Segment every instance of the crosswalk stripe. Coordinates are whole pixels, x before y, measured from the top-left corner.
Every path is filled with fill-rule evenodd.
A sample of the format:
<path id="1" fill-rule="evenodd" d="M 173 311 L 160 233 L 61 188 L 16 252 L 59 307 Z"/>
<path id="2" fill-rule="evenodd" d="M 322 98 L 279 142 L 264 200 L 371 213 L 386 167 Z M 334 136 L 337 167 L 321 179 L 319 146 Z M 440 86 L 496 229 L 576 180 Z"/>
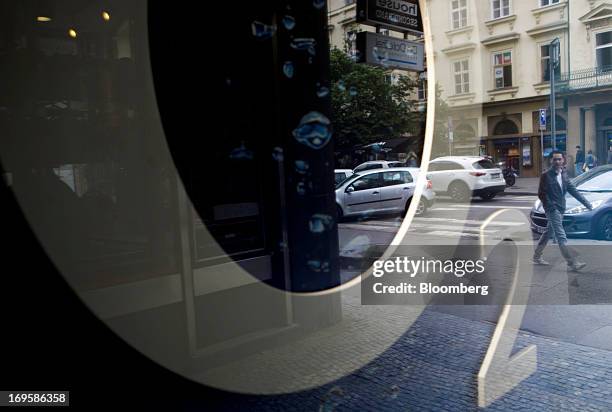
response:
<path id="1" fill-rule="evenodd" d="M 440 230 L 438 231 L 433 231 L 426 234 L 429 235 L 448 237 L 452 237 L 454 238 L 458 237 L 479 238 L 479 235 L 475 234 L 465 233 L 461 232 L 445 231 Z"/>
<path id="2" fill-rule="evenodd" d="M 502 209 L 506 208 L 511 209 L 523 209 L 530 210 L 533 208 L 532 207 L 510 206 L 496 205 L 498 206 L 488 205 L 468 205 L 454 204 L 450 206 L 456 207 L 463 208 L 461 209 L 470 208 L 481 208 L 498 209 Z M 431 210 L 436 210 L 435 208 Z"/>
<path id="3" fill-rule="evenodd" d="M 421 224 L 417 223 L 413 223 L 409 226 L 414 229 L 421 228 L 437 229 L 446 230 L 454 230 L 460 232 L 475 232 L 479 233 L 481 228 L 467 226 L 461 227 L 454 226 L 450 225 Z M 485 233 L 497 233 L 501 230 L 495 229 L 486 229 L 482 231 Z"/>
<path id="4" fill-rule="evenodd" d="M 445 218 L 423 217 L 415 217 L 414 220 L 417 221 L 445 222 L 452 222 L 468 224 L 477 225 L 481 225 L 484 221 L 479 220 L 459 219 Z M 496 221 L 491 225 L 498 226 L 519 226 L 525 223 L 506 221 Z"/>

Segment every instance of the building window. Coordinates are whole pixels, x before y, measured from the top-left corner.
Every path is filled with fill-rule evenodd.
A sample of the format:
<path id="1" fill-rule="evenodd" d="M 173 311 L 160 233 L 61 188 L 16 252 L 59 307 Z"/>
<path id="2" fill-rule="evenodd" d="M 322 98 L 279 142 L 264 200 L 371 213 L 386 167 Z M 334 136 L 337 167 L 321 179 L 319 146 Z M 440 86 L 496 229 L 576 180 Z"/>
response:
<path id="1" fill-rule="evenodd" d="M 504 51 L 502 52 L 494 53 L 493 56 L 494 74 L 495 88 L 503 88 L 512 86 L 512 51 Z"/>
<path id="2" fill-rule="evenodd" d="M 510 0 L 491 0 L 492 18 L 495 19 L 508 16 L 510 15 Z"/>
<path id="3" fill-rule="evenodd" d="M 467 0 L 452 0 L 451 4 L 451 8 L 452 28 L 457 29 L 467 26 Z"/>
<path id="4" fill-rule="evenodd" d="M 559 0 L 540 0 L 540 6 L 543 7 L 555 4 L 557 4 L 561 1 Z"/>
<path id="5" fill-rule="evenodd" d="M 418 100 L 423 101 L 427 100 L 427 78 L 425 77 L 420 77 L 418 81 L 418 86 L 417 90 Z"/>
<path id="6" fill-rule="evenodd" d="M 455 61 L 453 64 L 454 79 L 455 89 L 455 94 L 469 93 L 469 62 L 466 58 L 465 60 Z"/>
<path id="7" fill-rule="evenodd" d="M 596 53 L 597 65 L 598 69 L 612 70 L 612 31 L 607 32 L 599 33 L 596 36 Z"/>
<path id="8" fill-rule="evenodd" d="M 542 82 L 546 82 L 550 81 L 550 45 L 542 45 L 540 49 L 541 51 L 541 73 L 542 79 L 541 77 Z M 557 79 L 560 75 L 560 63 L 554 69 L 555 76 Z"/>

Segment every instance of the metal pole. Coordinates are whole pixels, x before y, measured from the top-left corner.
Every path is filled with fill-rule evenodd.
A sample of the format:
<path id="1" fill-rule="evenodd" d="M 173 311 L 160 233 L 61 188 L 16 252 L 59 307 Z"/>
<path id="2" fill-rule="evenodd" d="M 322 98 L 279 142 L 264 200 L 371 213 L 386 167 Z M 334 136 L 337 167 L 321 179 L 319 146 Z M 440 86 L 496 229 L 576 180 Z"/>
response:
<path id="1" fill-rule="evenodd" d="M 544 153 L 543 134 L 543 130 L 544 129 L 540 128 L 540 133 L 541 137 L 540 141 L 541 145 L 541 170 L 544 170 Z"/>

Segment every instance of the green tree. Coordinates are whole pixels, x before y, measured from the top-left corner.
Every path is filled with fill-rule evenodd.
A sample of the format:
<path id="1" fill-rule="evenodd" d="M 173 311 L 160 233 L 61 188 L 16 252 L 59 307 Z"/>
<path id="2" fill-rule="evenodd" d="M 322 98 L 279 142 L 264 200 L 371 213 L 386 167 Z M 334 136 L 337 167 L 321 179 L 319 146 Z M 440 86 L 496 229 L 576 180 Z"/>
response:
<path id="1" fill-rule="evenodd" d="M 433 159 L 437 157 L 449 155 L 448 126 L 448 105 L 441 97 L 442 90 L 438 83 L 435 86 L 436 93 L 435 104 L 435 118 L 431 158 Z"/>
<path id="2" fill-rule="evenodd" d="M 335 143 L 337 148 L 347 149 L 360 145 L 409 134 L 420 134 L 424 118 L 423 113 L 416 110 L 417 101 L 413 99 L 417 84 L 416 81 L 405 75 L 400 75 L 397 81 L 390 81 L 391 71 L 386 69 L 355 62 L 345 52 L 334 48 L 331 52 L 331 76 L 332 120 L 334 125 Z"/>

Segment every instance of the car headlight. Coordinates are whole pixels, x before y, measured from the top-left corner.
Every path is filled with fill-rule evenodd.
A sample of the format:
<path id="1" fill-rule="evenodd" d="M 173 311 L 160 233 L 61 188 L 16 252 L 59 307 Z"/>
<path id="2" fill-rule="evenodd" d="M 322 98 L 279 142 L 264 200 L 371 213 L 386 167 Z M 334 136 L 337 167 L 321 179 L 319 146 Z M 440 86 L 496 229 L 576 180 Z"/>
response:
<path id="1" fill-rule="evenodd" d="M 581 205 L 572 208 L 566 211 L 565 214 L 575 214 L 582 213 L 588 210 L 584 205 L 580 204 Z M 603 202 L 603 200 L 596 200 L 592 202 L 591 203 L 591 204 L 593 208 L 594 209 L 600 206 Z"/>
<path id="2" fill-rule="evenodd" d="M 542 205 L 540 200 L 538 198 L 535 203 L 534 205 L 535 211 L 539 213 L 543 213 L 543 210 Z"/>

